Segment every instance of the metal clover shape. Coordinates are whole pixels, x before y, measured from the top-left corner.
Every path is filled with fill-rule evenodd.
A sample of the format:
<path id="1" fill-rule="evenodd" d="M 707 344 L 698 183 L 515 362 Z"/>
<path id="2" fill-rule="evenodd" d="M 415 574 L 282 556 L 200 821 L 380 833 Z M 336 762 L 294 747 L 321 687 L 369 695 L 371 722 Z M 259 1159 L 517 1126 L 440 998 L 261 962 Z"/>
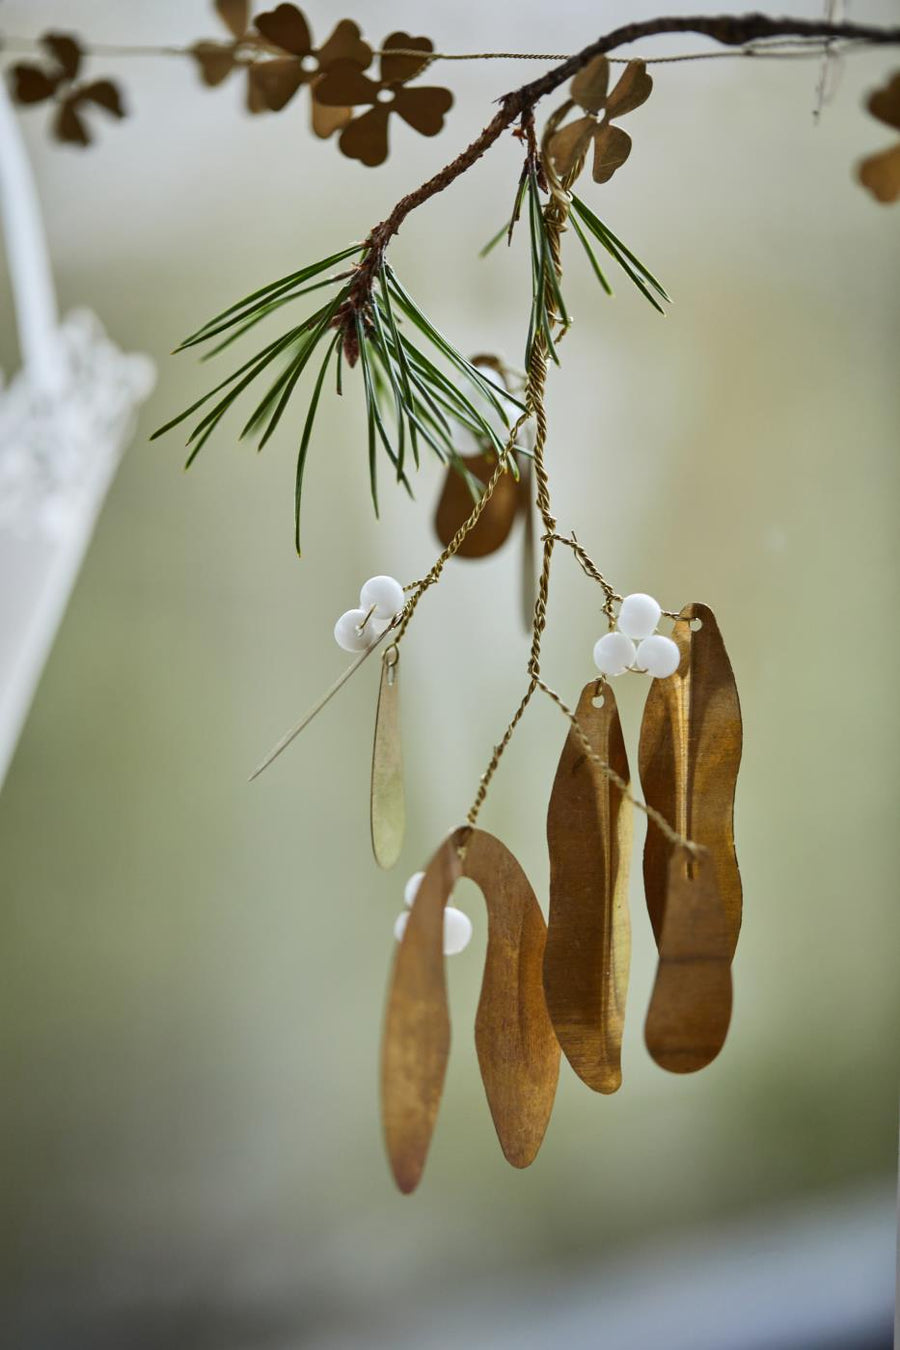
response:
<path id="1" fill-rule="evenodd" d="M 865 159 L 859 164 L 858 175 L 861 182 L 879 202 L 889 204 L 900 200 L 900 140 L 894 145 Z M 900 132 L 900 70 L 892 76 L 887 84 L 873 93 L 867 103 L 868 111 L 881 122 Z"/>
<path id="2" fill-rule="evenodd" d="M 317 101 L 326 106 L 371 106 L 368 111 L 350 121 L 341 134 L 338 145 L 344 154 L 369 166 L 377 166 L 384 162 L 388 153 L 388 123 L 391 112 L 396 112 L 415 130 L 426 136 L 436 135 L 443 128 L 444 116 L 454 101 L 449 90 L 435 86 L 407 88 L 407 84 L 424 69 L 433 50 L 433 43 L 425 37 L 413 37 L 403 32 L 394 32 L 385 39 L 379 60 L 380 79 L 376 81 L 363 74 L 359 67 L 346 60 L 334 61 L 314 91 Z M 421 57 L 401 53 L 422 52 Z"/>
<path id="3" fill-rule="evenodd" d="M 280 111 L 303 85 L 311 85 L 313 131 L 324 139 L 352 119 L 352 107 L 345 105 L 324 106 L 318 95 L 318 87 L 324 74 L 337 62 L 344 62 L 359 73 L 371 64 L 373 50 L 361 39 L 359 27 L 351 20 L 341 20 L 321 48 L 315 49 L 309 26 L 302 12 L 294 5 L 282 3 L 273 10 L 257 16 L 253 23 L 264 41 L 285 55 L 254 62 L 249 74 L 251 96 L 257 105 L 254 110 Z"/>
<path id="4" fill-rule="evenodd" d="M 13 100 L 26 106 L 52 100 L 58 106 L 51 133 L 60 141 L 85 147 L 91 143 L 92 137 L 82 114 L 86 106 L 93 105 L 118 118 L 124 117 L 125 113 L 119 90 L 113 82 L 105 79 L 81 84 L 76 83 L 81 68 L 83 51 L 75 37 L 61 33 L 47 32 L 39 40 L 52 59 L 52 64 L 46 68 L 24 62 L 17 63 L 11 68 Z"/>
<path id="5" fill-rule="evenodd" d="M 577 176 L 593 141 L 592 179 L 599 183 L 606 183 L 629 156 L 633 142 L 628 134 L 611 123 L 643 104 L 651 94 L 653 83 L 642 60 L 629 61 L 613 89 L 609 92 L 609 64 L 605 56 L 599 55 L 574 77 L 570 89 L 571 102 L 582 108 L 586 115 L 565 125 L 551 137 L 548 149 L 560 179 L 571 179 Z"/>

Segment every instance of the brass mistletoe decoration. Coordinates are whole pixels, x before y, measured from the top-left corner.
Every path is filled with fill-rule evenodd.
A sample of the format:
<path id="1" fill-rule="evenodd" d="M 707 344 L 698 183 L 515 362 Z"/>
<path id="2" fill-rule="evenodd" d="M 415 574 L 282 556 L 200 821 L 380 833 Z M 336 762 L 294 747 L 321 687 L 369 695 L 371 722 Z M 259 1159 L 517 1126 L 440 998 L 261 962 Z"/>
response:
<path id="1" fill-rule="evenodd" d="M 563 118 L 574 104 L 583 110 L 585 115 L 563 126 L 550 138 L 549 151 L 560 179 L 574 179 L 580 172 L 593 142 L 592 176 L 596 183 L 606 183 L 628 158 L 632 147 L 631 137 L 612 122 L 642 105 L 652 93 L 653 83 L 642 60 L 630 61 L 613 89 L 609 90 L 609 61 L 601 54 L 577 73 L 570 86 L 570 100 L 557 115 Z"/>
<path id="2" fill-rule="evenodd" d="M 900 199 L 900 139 L 894 145 L 863 160 L 859 166 L 859 179 L 877 200 L 887 205 Z M 885 86 L 875 91 L 866 103 L 869 111 L 877 120 L 900 132 L 900 71 L 896 71 Z"/>
<path id="3" fill-rule="evenodd" d="M 21 61 L 12 67 L 12 98 L 19 104 L 32 105 L 50 101 L 56 103 L 56 114 L 52 123 L 52 133 L 58 141 L 87 147 L 93 138 L 82 114 L 92 105 L 119 119 L 125 114 L 119 90 L 111 80 L 103 79 L 87 83 L 78 83 L 84 52 L 78 41 L 68 34 L 49 32 L 41 37 L 40 44 L 49 53 L 51 64 L 43 66 Z"/>
<path id="4" fill-rule="evenodd" d="M 434 45 L 426 37 L 413 37 L 403 32 L 394 32 L 385 39 L 379 60 L 380 78 L 373 81 L 352 61 L 336 61 L 316 88 L 315 98 L 326 106 L 369 106 L 369 110 L 347 124 L 339 139 L 339 147 L 345 155 L 373 167 L 384 162 L 388 154 L 388 123 L 391 112 L 396 112 L 411 126 L 423 135 L 434 136 L 442 129 L 445 115 L 452 105 L 453 97 L 449 90 L 435 86 L 407 88 L 407 84 L 427 66 Z M 408 53 L 421 50 L 422 58 Z"/>

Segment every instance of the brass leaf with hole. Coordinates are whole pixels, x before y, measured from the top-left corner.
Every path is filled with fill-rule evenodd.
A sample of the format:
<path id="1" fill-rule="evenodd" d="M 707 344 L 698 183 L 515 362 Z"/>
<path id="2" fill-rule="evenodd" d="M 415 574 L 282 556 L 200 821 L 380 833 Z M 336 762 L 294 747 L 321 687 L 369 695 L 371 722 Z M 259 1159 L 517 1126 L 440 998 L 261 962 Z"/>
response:
<path id="1" fill-rule="evenodd" d="M 741 926 L 742 890 L 735 849 L 733 821 L 735 789 L 742 751 L 741 710 L 732 668 L 713 611 L 705 605 L 693 602 L 682 609 L 671 634 L 682 652 L 679 670 L 666 680 L 652 680 L 642 721 L 639 757 L 640 777 L 645 799 L 682 834 L 707 850 L 723 908 L 732 956 Z M 653 820 L 648 821 L 643 864 L 646 899 L 654 933 L 659 945 L 667 901 L 670 846 Z M 695 632 L 692 621 L 701 623 Z"/>
<path id="2" fill-rule="evenodd" d="M 482 484 L 486 484 L 496 469 L 496 458 L 482 454 L 460 457 L 460 467 L 449 467 L 442 492 L 436 510 L 434 525 L 439 541 L 446 547 L 471 514 L 475 503 L 465 476 L 466 471 Z M 510 471 L 503 474 L 477 523 L 469 532 L 458 549 L 457 557 L 478 558 L 494 553 L 506 542 L 520 507 L 520 488 Z"/>
<path id="3" fill-rule="evenodd" d="M 543 979 L 548 1011 L 560 1045 L 576 1074 L 595 1091 L 610 1094 L 621 1086 L 621 1053 L 631 945 L 628 905 L 628 877 L 632 830 L 632 806 L 589 757 L 576 730 L 572 727 L 564 745 L 550 799 L 547 822 L 550 869 L 550 897 Z M 615 697 L 609 685 L 602 686 L 602 706 L 594 704 L 599 682 L 593 681 L 583 689 L 575 715 L 598 756 L 628 782 L 629 768 Z"/>
<path id="4" fill-rule="evenodd" d="M 716 885 L 714 869 L 708 856 L 694 862 L 683 848 L 673 850 L 668 869 L 668 897 L 659 938 L 659 964 L 645 1025 L 645 1039 L 650 1055 L 661 1068 L 676 1073 L 690 1073 L 706 1067 L 719 1053 L 727 1035 L 732 1010 L 731 936 Z"/>
<path id="5" fill-rule="evenodd" d="M 524 1168 L 534 1161 L 544 1137 L 553 1107 L 559 1071 L 560 1050 L 547 1011 L 542 983 L 542 968 L 546 937 L 544 918 L 532 888 L 519 862 L 499 839 L 477 828 L 469 834 L 462 873 L 480 886 L 488 913 L 488 942 L 484 974 L 475 1027 L 475 1038 L 480 1068 L 491 1113 L 504 1156 L 515 1167 Z"/>
<path id="6" fill-rule="evenodd" d="M 381 1073 L 382 1116 L 387 1153 L 396 1184 L 404 1194 L 413 1191 L 421 1180 L 441 1098 L 450 1048 L 450 1023 L 447 1002 L 443 949 L 443 909 L 462 871 L 456 832 L 447 838 L 431 859 L 411 909 L 402 941 L 397 944 L 388 996 L 382 1042 Z"/>
<path id="7" fill-rule="evenodd" d="M 405 804 L 402 747 L 399 706 L 399 648 L 392 643 L 382 654 L 382 668 L 376 716 L 371 778 L 370 816 L 372 846 L 376 861 L 381 868 L 388 869 L 394 866 L 401 852 L 405 829 Z"/>

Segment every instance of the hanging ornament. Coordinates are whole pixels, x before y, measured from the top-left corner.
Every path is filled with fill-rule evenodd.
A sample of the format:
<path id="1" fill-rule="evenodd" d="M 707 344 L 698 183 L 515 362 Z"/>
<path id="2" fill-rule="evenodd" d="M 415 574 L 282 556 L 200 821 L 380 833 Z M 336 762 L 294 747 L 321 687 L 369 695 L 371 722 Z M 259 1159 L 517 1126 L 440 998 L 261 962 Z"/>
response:
<path id="1" fill-rule="evenodd" d="M 382 654 L 382 668 L 376 715 L 371 777 L 370 808 L 371 837 L 374 856 L 379 866 L 387 870 L 394 866 L 401 852 L 405 829 L 405 804 L 402 747 L 399 708 L 399 648 L 393 642 Z"/>
<path id="2" fill-rule="evenodd" d="M 389 990 L 382 1047 L 382 1110 L 388 1155 L 397 1184 L 405 1194 L 415 1189 L 422 1175 L 438 1111 L 449 1054 L 450 1028 L 444 968 L 444 909 L 460 877 L 468 876 L 482 889 L 488 914 L 488 943 L 475 1031 L 476 1049 L 489 1106 L 504 1155 L 516 1168 L 530 1165 L 540 1148 L 553 1106 L 559 1067 L 559 1049 L 545 1006 L 541 974 L 546 932 L 542 911 L 520 864 L 498 839 L 482 831 L 464 827 L 449 836 L 435 854 L 421 879 L 411 878 L 412 907 L 397 950 Z"/>
<path id="3" fill-rule="evenodd" d="M 549 917 L 543 976 L 548 1011 L 563 1052 L 577 1075 L 597 1092 L 610 1093 L 619 1089 L 622 1079 L 620 1061 L 630 956 L 630 924 L 628 910 L 628 878 L 632 833 L 632 805 L 588 757 L 581 737 L 573 726 L 566 740 L 550 798 L 547 825 L 550 866 Z M 576 712 L 579 727 L 600 760 L 609 764 L 623 782 L 629 782 L 629 767 L 615 699 L 611 686 L 593 680 L 584 688 Z"/>

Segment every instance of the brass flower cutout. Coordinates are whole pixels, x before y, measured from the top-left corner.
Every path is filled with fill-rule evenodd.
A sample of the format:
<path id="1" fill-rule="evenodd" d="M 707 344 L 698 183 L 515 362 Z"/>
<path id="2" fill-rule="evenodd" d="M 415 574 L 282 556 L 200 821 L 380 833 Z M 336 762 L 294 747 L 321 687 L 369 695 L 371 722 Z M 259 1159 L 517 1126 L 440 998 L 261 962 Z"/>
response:
<path id="1" fill-rule="evenodd" d="M 285 3 L 259 15 L 251 22 L 249 0 L 215 0 L 216 11 L 232 35 L 231 42 L 200 41 L 190 50 L 199 65 L 202 79 L 210 87 L 217 87 L 236 69 L 247 69 L 247 109 L 253 114 L 281 111 L 304 85 L 313 86 L 312 125 L 315 133 L 324 139 L 352 118 L 352 108 L 324 108 L 315 101 L 314 89 L 323 72 L 336 60 L 346 60 L 363 70 L 371 63 L 372 50 L 361 38 L 358 26 L 350 20 L 341 20 L 321 48 L 315 49 L 307 19 L 295 5 Z"/>
<path id="2" fill-rule="evenodd" d="M 255 26 L 265 42 L 285 55 L 254 62 L 250 69 L 250 89 L 262 107 L 272 111 L 281 111 L 302 85 L 312 85 L 313 129 L 318 136 L 327 137 L 350 120 L 353 110 L 348 106 L 324 106 L 317 93 L 323 74 L 339 62 L 356 71 L 362 71 L 371 64 L 372 50 L 361 38 L 359 27 L 351 20 L 341 20 L 321 48 L 315 50 L 309 26 L 302 12 L 293 5 L 282 2 L 274 10 L 256 16 Z"/>
<path id="3" fill-rule="evenodd" d="M 59 141 L 86 147 L 91 143 L 92 136 L 82 114 L 89 106 L 95 106 L 118 118 L 126 116 L 117 85 L 106 79 L 79 84 L 77 79 L 81 69 L 83 51 L 75 38 L 65 34 L 50 32 L 41 37 L 40 42 L 51 58 L 52 64 L 47 68 L 24 62 L 16 63 L 11 69 L 13 99 L 17 104 L 28 105 L 54 101 L 58 108 L 52 126 L 52 134 Z"/>
<path id="4" fill-rule="evenodd" d="M 373 167 L 385 162 L 388 152 L 388 124 L 391 113 L 396 112 L 415 130 L 426 136 L 436 135 L 443 128 L 444 116 L 452 105 L 453 97 L 449 90 L 435 86 L 407 88 L 407 84 L 426 67 L 434 45 L 429 39 L 396 32 L 389 35 L 382 45 L 383 54 L 379 59 L 380 78 L 376 81 L 365 75 L 358 66 L 344 60 L 336 61 L 328 70 L 315 90 L 316 101 L 327 107 L 370 105 L 369 110 L 348 123 L 339 137 L 339 147 L 345 155 Z M 423 56 L 390 54 L 394 51 L 421 51 Z"/>
<path id="5" fill-rule="evenodd" d="M 548 148 L 556 171 L 561 180 L 577 176 L 593 141 L 592 175 L 595 182 L 606 183 L 628 158 L 632 147 L 631 137 L 612 122 L 642 105 L 651 94 L 653 83 L 642 60 L 629 61 L 613 89 L 609 92 L 609 64 L 605 56 L 599 55 L 574 77 L 570 89 L 571 102 L 583 109 L 586 115 L 566 124 L 551 137 Z"/>
<path id="6" fill-rule="evenodd" d="M 858 175 L 861 182 L 877 200 L 885 204 L 896 202 L 900 197 L 900 140 L 894 145 L 863 160 L 858 167 Z M 897 71 L 885 86 L 875 91 L 870 97 L 867 104 L 868 111 L 881 122 L 900 132 L 900 71 Z"/>

